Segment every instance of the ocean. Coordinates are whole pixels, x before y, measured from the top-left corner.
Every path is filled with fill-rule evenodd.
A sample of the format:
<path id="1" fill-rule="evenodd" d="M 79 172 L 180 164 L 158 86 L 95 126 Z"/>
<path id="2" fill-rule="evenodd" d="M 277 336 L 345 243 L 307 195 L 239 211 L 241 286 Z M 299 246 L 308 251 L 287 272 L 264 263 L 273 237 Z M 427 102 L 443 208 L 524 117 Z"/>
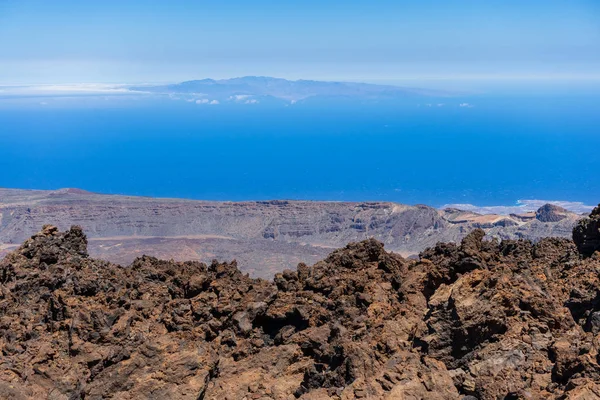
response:
<path id="1" fill-rule="evenodd" d="M 343 101 L 327 99 L 288 104 L 201 105 L 164 97 L 150 98 L 102 97 L 14 99 L 0 99 L 0 187 L 43 189 L 74 187 L 101 193 L 216 200 L 300 199 L 342 201 L 364 201 L 377 200 L 438 206 L 449 203 L 467 203 L 479 205 L 510 205 L 521 199 L 563 200 L 597 204 L 600 200 L 600 94 L 485 94 L 462 97 L 406 99 L 402 101 Z"/>

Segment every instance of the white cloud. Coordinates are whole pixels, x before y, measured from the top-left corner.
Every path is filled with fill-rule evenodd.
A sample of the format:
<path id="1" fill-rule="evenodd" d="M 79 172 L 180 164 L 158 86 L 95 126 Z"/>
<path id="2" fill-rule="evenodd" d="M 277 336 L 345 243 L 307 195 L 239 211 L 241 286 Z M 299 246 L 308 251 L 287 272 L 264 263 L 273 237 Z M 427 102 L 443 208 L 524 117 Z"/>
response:
<path id="1" fill-rule="evenodd" d="M 461 103 L 460 102 L 459 107 L 468 108 L 473 108 L 474 106 L 468 103 Z"/>
<path id="2" fill-rule="evenodd" d="M 240 101 L 245 100 L 253 96 L 251 95 L 233 95 L 229 97 L 229 101 L 230 100 Z"/>
<path id="3" fill-rule="evenodd" d="M 245 104 L 258 104 L 259 102 L 258 100 L 254 99 L 249 99 L 251 100 L 247 100 L 246 99 Z"/>
<path id="4" fill-rule="evenodd" d="M 199 104 L 205 104 L 216 105 L 221 103 L 217 100 L 201 99 L 199 99 L 194 101 L 196 102 L 194 103 Z"/>
<path id="5" fill-rule="evenodd" d="M 8 86 L 3 86 L 0 91 L 9 95 L 19 96 L 24 95 L 61 95 L 81 95 L 79 94 L 90 95 L 96 94 L 103 95 L 109 95 L 132 94 L 127 85 L 117 84 L 68 84 L 62 85 L 47 84 L 43 85 L 30 85 Z"/>

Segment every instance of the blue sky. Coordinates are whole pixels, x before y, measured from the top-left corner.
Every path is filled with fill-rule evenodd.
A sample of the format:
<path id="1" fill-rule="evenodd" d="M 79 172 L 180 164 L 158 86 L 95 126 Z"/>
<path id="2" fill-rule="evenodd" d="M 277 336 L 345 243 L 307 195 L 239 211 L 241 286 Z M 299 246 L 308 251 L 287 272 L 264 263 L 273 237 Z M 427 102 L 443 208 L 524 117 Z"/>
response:
<path id="1" fill-rule="evenodd" d="M 357 80 L 380 82 L 413 81 L 419 83 L 440 80 L 600 80 L 600 1 L 556 0 L 504 0 L 316 1 L 197 1 L 136 1 L 0 0 L 0 83 L 163 82 L 209 77 L 220 78 L 245 75 L 266 75 L 297 79 Z"/>

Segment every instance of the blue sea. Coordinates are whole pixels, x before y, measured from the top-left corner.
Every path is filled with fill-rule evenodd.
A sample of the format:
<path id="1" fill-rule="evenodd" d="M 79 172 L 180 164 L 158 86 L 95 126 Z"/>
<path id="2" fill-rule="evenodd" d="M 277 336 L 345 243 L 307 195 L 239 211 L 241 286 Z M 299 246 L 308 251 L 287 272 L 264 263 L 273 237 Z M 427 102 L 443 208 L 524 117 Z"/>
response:
<path id="1" fill-rule="evenodd" d="M 421 203 L 437 206 L 449 203 L 469 203 L 479 205 L 510 205 L 521 199 L 569 200 L 593 204 L 600 202 L 600 92 L 519 94 L 493 93 L 445 98 L 412 98 L 401 101 L 342 101 L 334 99 L 313 100 L 296 104 L 200 105 L 170 98 L 89 97 L 0 99 L 0 187 L 43 189 L 74 187 L 102 193 L 217 200 L 302 199 L 359 201 L 382 200 L 412 204 Z"/>

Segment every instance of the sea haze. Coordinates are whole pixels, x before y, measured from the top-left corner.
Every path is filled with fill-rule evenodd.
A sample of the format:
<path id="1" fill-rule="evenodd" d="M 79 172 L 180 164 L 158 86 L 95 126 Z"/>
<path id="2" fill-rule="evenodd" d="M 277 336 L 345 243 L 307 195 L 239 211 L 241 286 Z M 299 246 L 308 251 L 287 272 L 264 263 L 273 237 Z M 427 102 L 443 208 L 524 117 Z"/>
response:
<path id="1" fill-rule="evenodd" d="M 510 205 L 521 199 L 549 199 L 597 204 L 600 200 L 598 176 L 600 169 L 600 94 L 546 93 L 514 96 L 502 94 L 410 96 L 387 99 L 366 99 L 326 97 L 287 101 L 264 97 L 256 101 L 204 101 L 173 94 L 93 94 L 75 97 L 34 94 L 0 99 L 0 187 L 47 189 L 75 187 L 97 192 L 217 200 L 302 199 L 364 201 L 382 200 L 438 206 L 445 204 Z"/>

